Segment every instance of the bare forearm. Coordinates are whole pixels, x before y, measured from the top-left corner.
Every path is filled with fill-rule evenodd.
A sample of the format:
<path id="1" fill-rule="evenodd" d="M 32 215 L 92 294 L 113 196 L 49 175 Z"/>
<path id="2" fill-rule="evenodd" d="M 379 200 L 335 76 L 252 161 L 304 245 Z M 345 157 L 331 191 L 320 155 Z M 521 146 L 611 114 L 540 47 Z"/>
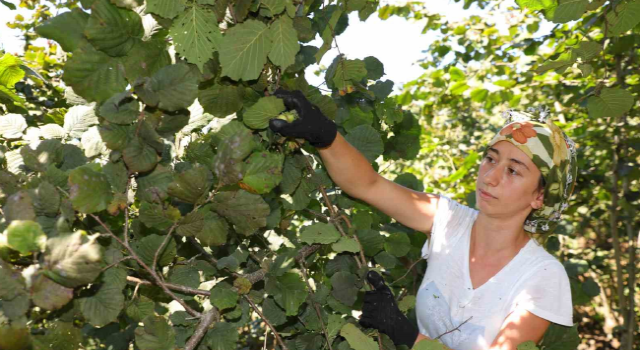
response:
<path id="1" fill-rule="evenodd" d="M 333 143 L 327 148 L 317 149 L 332 180 L 344 191 L 351 196 L 356 198 L 360 198 L 364 191 L 372 185 L 380 176 L 372 167 L 368 160 L 339 133 Z"/>

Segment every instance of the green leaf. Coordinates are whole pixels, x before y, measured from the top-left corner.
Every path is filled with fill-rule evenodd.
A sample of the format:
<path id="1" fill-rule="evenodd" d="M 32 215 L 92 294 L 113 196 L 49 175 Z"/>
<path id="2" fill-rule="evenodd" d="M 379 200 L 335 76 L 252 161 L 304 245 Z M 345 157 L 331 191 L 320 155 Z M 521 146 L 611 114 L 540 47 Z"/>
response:
<path id="1" fill-rule="evenodd" d="M 176 175 L 173 182 L 168 186 L 168 194 L 184 202 L 195 204 L 206 198 L 204 198 L 208 193 L 210 188 L 213 183 L 213 177 L 210 171 L 203 165 L 198 164 L 190 169 Z"/>
<path id="2" fill-rule="evenodd" d="M 138 184 L 138 190 L 136 195 L 141 201 L 158 202 L 166 199 L 168 187 L 173 181 L 173 172 L 168 168 L 160 164 L 155 167 L 153 171 L 142 176 L 137 177 L 136 180 Z"/>
<path id="3" fill-rule="evenodd" d="M 399 309 L 404 313 L 408 312 L 411 309 L 415 308 L 416 302 L 416 296 L 412 295 L 406 295 L 398 304 Z"/>
<path id="4" fill-rule="evenodd" d="M 117 321 L 118 316 L 124 307 L 124 296 L 122 292 L 122 286 L 115 283 L 103 283 L 97 293 L 91 296 L 78 299 L 79 307 L 82 314 L 88 322 L 95 327 L 101 327 L 109 323 Z M 122 276 L 126 278 L 126 273 Z"/>
<path id="5" fill-rule="evenodd" d="M 151 267 L 156 252 L 161 245 L 165 238 L 165 236 L 152 234 L 142 238 L 142 239 L 134 244 L 134 249 L 144 263 Z M 169 239 L 168 243 L 165 246 L 158 256 L 157 262 L 159 266 L 165 266 L 172 262 L 176 254 L 176 243 L 174 239 Z"/>
<path id="6" fill-rule="evenodd" d="M 134 137 L 127 145 L 122 152 L 123 159 L 127 167 L 130 172 L 145 172 L 151 170 L 155 167 L 159 160 L 158 156 L 155 149 L 144 142 L 138 137 Z"/>
<path id="7" fill-rule="evenodd" d="M 232 289 L 232 285 L 226 282 L 220 282 L 214 286 L 211 290 L 211 296 L 210 300 L 214 306 L 221 310 L 235 307 L 238 301 L 239 295 L 237 292 Z"/>
<path id="8" fill-rule="evenodd" d="M 265 317 L 267 319 L 275 326 L 279 326 L 287 322 L 287 317 L 285 311 L 277 305 L 273 298 L 266 298 L 262 304 L 262 310 Z"/>
<path id="9" fill-rule="evenodd" d="M 9 53 L 5 53 L 0 59 L 0 84 L 6 87 L 13 88 L 15 84 L 24 78 L 25 72 L 19 67 L 22 63 L 20 58 L 16 57 Z"/>
<path id="10" fill-rule="evenodd" d="M 130 124 L 138 119 L 140 112 L 140 103 L 132 97 L 130 92 L 124 92 L 114 95 L 102 104 L 99 110 L 99 115 L 101 116 L 110 122 L 120 124 Z"/>
<path id="11" fill-rule="evenodd" d="M 249 127 L 253 129 L 263 129 L 269 126 L 269 120 L 276 117 L 286 109 L 282 99 L 274 96 L 270 96 L 266 97 L 262 97 L 244 113 L 243 118 L 244 123 Z"/>
<path id="12" fill-rule="evenodd" d="M 182 13 L 183 13 L 186 7 L 186 0 L 147 0 L 147 10 L 152 13 L 156 14 L 169 19 L 173 18 Z"/>
<path id="13" fill-rule="evenodd" d="M 218 21 L 215 13 L 199 6 L 192 6 L 187 11 L 182 13 L 174 22 L 169 32 L 173 39 L 175 44 L 176 52 L 187 59 L 191 63 L 197 65 L 201 72 L 204 72 L 204 65 L 209 59 L 213 58 L 213 52 L 219 50 L 222 39 L 222 35 L 218 27 Z"/>
<path id="14" fill-rule="evenodd" d="M 43 275 L 37 275 L 32 283 L 30 292 L 31 294 L 31 298 L 36 306 L 40 307 L 46 310 L 53 311 L 61 308 L 69 302 L 73 297 L 73 289 L 64 287 L 54 282 L 45 276 Z"/>
<path id="15" fill-rule="evenodd" d="M 171 64 L 171 59 L 167 50 L 167 45 L 165 41 L 160 38 L 155 38 L 147 41 L 138 41 L 124 58 L 124 63 L 125 76 L 131 83 L 135 83 L 138 78 L 153 76 L 157 71 L 166 66 Z"/>
<path id="16" fill-rule="evenodd" d="M 152 315 L 147 317 L 143 321 L 145 327 L 137 327 L 135 330 L 135 343 L 140 350 L 171 350 L 175 349 L 175 330 L 167 323 L 165 318 Z"/>
<path id="17" fill-rule="evenodd" d="M 374 162 L 384 151 L 384 145 L 379 132 L 369 125 L 360 125 L 351 129 L 345 138 L 348 142 L 362 153 L 366 157 L 369 162 Z"/>
<path id="18" fill-rule="evenodd" d="M 336 9 L 331 12 L 331 16 L 324 26 L 320 34 L 321 39 L 323 40 L 323 44 L 315 55 L 316 63 L 320 63 L 321 60 L 324 55 L 331 47 L 334 38 L 333 35 L 333 30 L 336 26 L 343 13 L 342 9 Z M 323 21 L 327 19 L 325 18 Z"/>
<path id="19" fill-rule="evenodd" d="M 583 61 L 589 60 L 597 56 L 602 50 L 602 45 L 596 42 L 584 41 L 580 43 L 578 48 L 574 49 L 574 51 L 578 57 L 581 57 Z"/>
<path id="20" fill-rule="evenodd" d="M 555 10 L 553 18 L 553 22 L 558 23 L 564 23 L 580 19 L 585 12 L 589 1 L 587 0 L 558 0 L 558 6 Z"/>
<path id="21" fill-rule="evenodd" d="M 16 114 L 8 114 L 0 117 L 0 136 L 7 139 L 17 139 L 23 137 L 23 131 L 27 128 L 27 124 L 25 119 L 22 115 Z"/>
<path id="22" fill-rule="evenodd" d="M 204 90 L 199 90 L 198 99 L 205 111 L 218 118 L 222 118 L 232 114 L 240 110 L 243 105 L 242 101 L 244 94 L 244 90 L 242 87 L 234 85 L 220 85 L 216 84 Z"/>
<path id="23" fill-rule="evenodd" d="M 22 190 L 15 193 L 8 198 L 6 203 L 4 207 L 3 207 L 5 219 L 9 222 L 15 220 L 36 220 L 36 215 L 33 204 L 33 200 L 26 190 Z"/>
<path id="24" fill-rule="evenodd" d="M 272 43 L 269 37 L 269 31 L 266 25 L 259 21 L 255 20 L 248 20 L 229 29 L 224 36 L 220 49 L 220 61 L 222 68 L 222 74 L 229 77 L 234 80 L 252 80 L 258 78 L 266 63 L 268 53 L 271 49 Z"/>
<path id="25" fill-rule="evenodd" d="M 228 192 L 220 192 L 214 197 L 212 205 L 213 210 L 227 219 L 234 225 L 237 232 L 247 236 L 252 234 L 259 228 L 266 226 L 266 218 L 270 212 L 269 206 L 260 195 L 251 194 L 243 190 Z"/>
<path id="26" fill-rule="evenodd" d="M 202 231 L 201 230 L 194 235 L 204 246 L 220 246 L 226 244 L 229 228 L 228 223 L 221 217 L 214 213 L 206 211 L 204 215 Z"/>
<path id="27" fill-rule="evenodd" d="M 312 22 L 308 17 L 304 16 L 297 16 L 293 18 L 293 22 L 292 24 L 297 33 L 297 37 L 298 41 L 305 43 L 312 41 L 315 37 L 316 33 L 312 26 Z M 311 63 L 311 64 L 315 63 L 315 59 Z"/>
<path id="28" fill-rule="evenodd" d="M 300 48 L 297 37 L 297 34 L 293 26 L 293 22 L 288 16 L 281 16 L 273 23 L 269 27 L 268 35 L 273 44 L 268 56 L 271 61 L 282 68 L 283 70 L 295 62 L 295 57 Z"/>
<path id="29" fill-rule="evenodd" d="M 460 69 L 454 66 L 453 66 L 449 68 L 448 72 L 452 81 L 461 81 L 466 80 L 466 76 L 464 72 Z"/>
<path id="30" fill-rule="evenodd" d="M 56 282 L 68 288 L 74 288 L 94 281 L 101 272 L 102 259 L 100 246 L 96 241 L 98 234 L 88 237 L 84 231 L 78 231 L 68 235 L 48 239 L 45 255 L 44 274 Z"/>
<path id="31" fill-rule="evenodd" d="M 0 271 L 0 298 L 4 301 L 8 300 L 12 300 L 25 293 L 24 289 L 25 283 L 24 279 L 20 273 L 11 269 L 3 268 Z"/>
<path id="32" fill-rule="evenodd" d="M 593 96 L 588 99 L 587 108 L 588 106 L 589 115 L 593 118 L 616 118 L 621 116 L 632 108 L 635 101 L 633 96 L 630 92 L 619 87 L 614 88 L 603 88 L 599 96 Z"/>
<path id="33" fill-rule="evenodd" d="M 208 331 L 205 339 L 202 343 L 206 343 L 211 350 L 226 350 L 236 348 L 239 337 L 239 333 L 237 328 L 232 324 L 224 322 L 216 322 L 213 328 Z"/>
<path id="34" fill-rule="evenodd" d="M 522 8 L 527 8 L 534 11 L 538 10 L 542 10 L 554 7 L 557 3 L 556 0 L 516 0 L 516 3 Z"/>
<path id="35" fill-rule="evenodd" d="M 76 168 L 69 173 L 70 198 L 74 208 L 80 212 L 89 214 L 98 212 L 107 208 L 113 197 L 111 191 L 111 187 L 106 176 L 90 169 L 88 166 Z"/>
<path id="36" fill-rule="evenodd" d="M 615 10 L 609 11 L 607 14 L 605 23 L 608 27 L 607 34 L 609 36 L 618 36 L 634 28 L 640 21 L 640 0 L 635 0 L 623 3 L 616 6 Z"/>
<path id="37" fill-rule="evenodd" d="M 324 244 L 328 244 L 336 242 L 340 239 L 340 234 L 334 225 L 330 224 L 322 223 L 316 223 L 309 226 L 303 227 L 300 231 L 299 239 L 303 242 L 309 244 L 313 244 L 317 243 Z"/>
<path id="38" fill-rule="evenodd" d="M 240 184 L 242 188 L 252 193 L 263 194 L 270 192 L 279 184 L 282 179 L 282 172 L 284 157 L 283 153 L 259 152 L 255 152 L 245 161 L 244 170 L 244 176 Z"/>
<path id="39" fill-rule="evenodd" d="M 598 296 L 600 293 L 600 289 L 599 285 L 595 282 L 593 278 L 587 278 L 582 284 L 581 288 L 588 296 L 593 297 Z"/>
<path id="40" fill-rule="evenodd" d="M 517 345 L 517 350 L 539 350 L 539 349 L 534 341 L 529 340 L 529 341 L 524 342 Z"/>
<path id="41" fill-rule="evenodd" d="M 357 276 L 351 273 L 343 271 L 336 272 L 331 278 L 332 290 L 331 295 L 339 301 L 344 304 L 348 306 L 352 306 L 357 298 L 357 294 L 359 289 Z"/>
<path id="42" fill-rule="evenodd" d="M 353 60 L 349 60 L 341 58 L 339 62 L 337 63 L 334 74 L 331 79 L 334 86 L 339 89 L 345 89 L 349 85 L 353 85 L 354 82 L 358 82 L 367 76 L 367 71 L 365 67 L 365 62 L 361 60 L 357 59 Z"/>
<path id="43" fill-rule="evenodd" d="M 73 54 L 66 64 L 62 78 L 67 85 L 71 86 L 76 93 L 88 101 L 96 101 L 101 102 L 122 91 L 126 88 L 127 83 L 124 76 L 121 61 L 117 58 L 111 57 L 104 53 L 96 50 L 90 45 L 84 45 L 74 51 Z"/>
<path id="44" fill-rule="evenodd" d="M 367 336 L 359 329 L 355 325 L 351 323 L 347 323 L 342 327 L 340 331 L 340 335 L 346 339 L 352 349 L 357 350 L 377 350 L 379 349 L 378 345 L 372 338 Z"/>
<path id="45" fill-rule="evenodd" d="M 146 226 L 159 229 L 163 231 L 168 229 L 181 218 L 180 210 L 170 205 L 165 208 L 160 204 L 154 204 L 146 202 L 142 202 L 139 211 L 139 218 Z"/>
<path id="46" fill-rule="evenodd" d="M 111 124 L 107 122 L 101 124 L 98 129 L 102 141 L 106 144 L 109 149 L 113 150 L 120 151 L 124 150 L 127 146 L 129 142 L 129 138 L 133 135 L 135 126 L 126 126 L 115 124 Z"/>
<path id="47" fill-rule="evenodd" d="M 336 252 L 340 253 L 341 252 L 347 252 L 358 253 L 360 250 L 360 248 L 357 241 L 353 238 L 347 237 L 341 237 L 338 242 L 332 244 L 332 249 Z"/>
<path id="48" fill-rule="evenodd" d="M 384 246 L 385 250 L 389 253 L 397 257 L 401 257 L 407 254 L 411 247 L 411 243 L 409 237 L 404 233 L 392 233 L 388 238 L 387 236 Z"/>
<path id="49" fill-rule="evenodd" d="M 20 220 L 13 220 L 7 229 L 7 243 L 12 249 L 16 250 L 22 254 L 25 255 L 31 252 L 38 252 L 44 250 L 47 238 L 40 225 L 33 221 L 28 220 L 24 221 Z"/>
<path id="50" fill-rule="evenodd" d="M 70 137 L 77 138 L 81 138 L 82 136 L 91 126 L 99 123 L 99 121 L 95 114 L 94 108 L 91 106 L 74 106 L 69 109 L 64 118 L 64 125 L 63 127 L 65 131 Z"/>
<path id="51" fill-rule="evenodd" d="M 415 344 L 413 350 L 447 350 L 448 348 L 442 343 L 438 340 L 432 339 L 424 339 Z"/>
<path id="52" fill-rule="evenodd" d="M 298 274 L 289 272 L 275 278 L 271 277 L 267 281 L 265 289 L 267 293 L 273 297 L 279 306 L 280 305 L 286 312 L 286 316 L 293 316 L 297 314 L 300 306 L 306 299 L 307 295 L 306 286 Z"/>
<path id="53" fill-rule="evenodd" d="M 154 301 L 144 296 L 139 296 L 129 302 L 125 309 L 127 316 L 137 322 L 141 321 L 145 318 L 154 314 L 155 305 Z"/>
<path id="54" fill-rule="evenodd" d="M 547 330 L 544 335 L 541 345 L 545 350 L 559 350 L 576 349 L 581 342 L 581 340 L 577 330 L 577 323 L 571 327 L 568 327 L 552 323 Z"/>
<path id="55" fill-rule="evenodd" d="M 91 14 L 86 25 L 84 32 L 89 41 L 97 49 L 106 53 L 111 56 L 125 56 L 133 46 L 144 34 L 141 18 L 137 13 L 131 10 L 119 8 L 113 5 L 107 0 L 96 0 L 91 7 Z"/>
<path id="56" fill-rule="evenodd" d="M 147 79 L 144 84 L 136 87 L 135 91 L 138 95 L 147 105 L 157 107 L 164 110 L 173 111 L 189 107 L 193 103 L 197 96 L 198 92 L 198 83 L 197 78 L 192 70 L 185 64 L 172 64 L 164 67 L 157 71 L 151 79 Z"/>
<path id="57" fill-rule="evenodd" d="M 385 237 L 381 235 L 378 231 L 365 229 L 367 230 L 357 230 L 356 234 L 367 256 L 374 256 L 383 249 L 385 242 Z"/>

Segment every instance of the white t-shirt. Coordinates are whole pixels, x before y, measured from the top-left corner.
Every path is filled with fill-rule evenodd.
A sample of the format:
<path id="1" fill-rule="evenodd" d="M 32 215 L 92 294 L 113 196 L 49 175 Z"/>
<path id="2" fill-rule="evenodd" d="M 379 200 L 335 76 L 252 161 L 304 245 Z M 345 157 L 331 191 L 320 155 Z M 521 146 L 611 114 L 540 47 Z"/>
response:
<path id="1" fill-rule="evenodd" d="M 445 196 L 440 196 L 431 235 L 422 249 L 422 256 L 428 259 L 428 268 L 417 295 L 416 309 L 419 331 L 432 339 L 457 327 L 471 317 L 473 317 L 458 330 L 445 335 L 439 339 L 452 350 L 473 350 L 488 349 L 497 335 L 505 319 L 512 311 L 521 308 L 549 321 L 567 326 L 573 326 L 573 311 L 569 279 L 562 264 L 532 238 L 506 266 L 479 288 L 473 289 L 469 273 L 469 245 L 471 228 L 478 214 L 477 210 L 463 205 Z"/>

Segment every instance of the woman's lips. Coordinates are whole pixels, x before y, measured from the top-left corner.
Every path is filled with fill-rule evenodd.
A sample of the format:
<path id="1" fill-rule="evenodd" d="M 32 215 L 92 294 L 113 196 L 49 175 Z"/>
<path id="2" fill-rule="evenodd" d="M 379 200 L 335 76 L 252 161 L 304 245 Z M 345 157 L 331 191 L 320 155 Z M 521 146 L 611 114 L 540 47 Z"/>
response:
<path id="1" fill-rule="evenodd" d="M 488 193 L 482 190 L 479 190 L 481 197 L 487 199 L 494 199 L 497 198 Z"/>

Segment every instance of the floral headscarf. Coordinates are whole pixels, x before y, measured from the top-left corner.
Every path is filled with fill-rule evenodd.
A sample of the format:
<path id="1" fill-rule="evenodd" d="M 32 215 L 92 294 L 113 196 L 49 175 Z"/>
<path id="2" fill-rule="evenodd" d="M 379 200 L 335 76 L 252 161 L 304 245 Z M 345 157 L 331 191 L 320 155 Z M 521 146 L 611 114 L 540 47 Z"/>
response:
<path id="1" fill-rule="evenodd" d="M 544 191 L 544 202 L 542 208 L 532 211 L 525 221 L 524 226 L 525 230 L 532 233 L 552 233 L 560 220 L 561 214 L 568 206 L 568 201 L 574 189 L 577 173 L 576 144 L 558 127 L 551 120 L 547 120 L 547 114 L 545 110 L 540 111 L 540 117 L 536 117 L 530 113 L 508 109 L 503 116 L 507 119 L 505 125 L 488 144 L 485 154 L 491 146 L 500 141 L 508 141 L 527 154 L 540 171 L 546 183 Z"/>

